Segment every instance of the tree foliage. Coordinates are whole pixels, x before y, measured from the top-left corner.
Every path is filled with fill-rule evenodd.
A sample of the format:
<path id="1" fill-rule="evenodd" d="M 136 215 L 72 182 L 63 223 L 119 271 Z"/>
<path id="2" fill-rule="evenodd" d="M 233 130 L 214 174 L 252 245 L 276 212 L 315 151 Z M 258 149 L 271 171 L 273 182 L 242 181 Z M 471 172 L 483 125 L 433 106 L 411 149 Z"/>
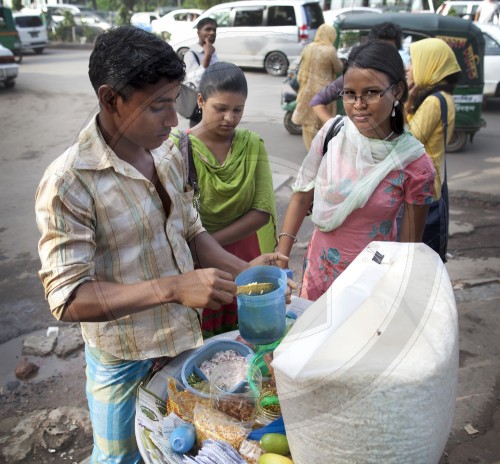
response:
<path id="1" fill-rule="evenodd" d="M 95 8 L 99 10 L 110 11 L 115 11 L 119 14 L 120 11 L 126 8 L 129 12 L 140 11 L 152 11 L 157 10 L 163 7 L 174 7 L 207 9 L 213 6 L 225 2 L 218 0 L 88 0 L 94 3 L 95 1 Z"/>

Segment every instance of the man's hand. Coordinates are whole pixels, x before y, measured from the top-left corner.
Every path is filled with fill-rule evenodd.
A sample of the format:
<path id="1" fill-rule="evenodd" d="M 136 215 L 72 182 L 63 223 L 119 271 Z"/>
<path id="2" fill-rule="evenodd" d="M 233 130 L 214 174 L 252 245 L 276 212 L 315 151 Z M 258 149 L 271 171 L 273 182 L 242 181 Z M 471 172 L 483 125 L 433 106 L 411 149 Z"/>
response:
<path id="1" fill-rule="evenodd" d="M 203 48 L 205 55 L 206 56 L 210 59 L 215 52 L 215 48 L 213 44 L 211 43 L 210 42 L 208 38 L 204 41 Z"/>
<path id="2" fill-rule="evenodd" d="M 183 305 L 195 308 L 202 308 L 206 307 L 212 309 L 217 310 L 223 305 L 230 304 L 236 294 L 237 287 L 233 279 L 231 274 L 214 268 L 200 269 L 177 276 L 173 299 Z"/>

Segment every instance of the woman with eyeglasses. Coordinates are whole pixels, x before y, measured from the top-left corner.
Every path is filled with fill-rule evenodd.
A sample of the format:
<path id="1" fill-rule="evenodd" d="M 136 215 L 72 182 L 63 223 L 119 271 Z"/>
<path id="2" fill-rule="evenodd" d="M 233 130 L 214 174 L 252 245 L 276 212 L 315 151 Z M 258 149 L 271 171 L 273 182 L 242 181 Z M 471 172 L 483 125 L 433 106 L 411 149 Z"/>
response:
<path id="1" fill-rule="evenodd" d="M 299 171 L 293 187 L 294 192 L 283 221 L 277 250 L 289 257 L 301 225 L 313 200 L 312 219 L 315 226 L 305 257 L 301 296 L 313 301 L 319 298 L 365 247 L 372 241 L 395 241 L 397 232 L 396 219 L 400 207 L 404 204 L 404 218 L 400 241 L 412 242 L 421 241 L 429 204 L 433 198 L 434 168 L 421 143 L 405 130 L 403 109 L 408 93 L 403 62 L 396 48 L 384 41 L 374 40 L 355 48 L 351 52 L 344 70 L 344 87 L 341 95 L 347 116 L 338 122 L 336 118 L 327 122 L 314 138 L 311 148 Z M 323 153 L 325 137 L 332 123 L 342 127 L 328 143 L 327 150 Z"/>

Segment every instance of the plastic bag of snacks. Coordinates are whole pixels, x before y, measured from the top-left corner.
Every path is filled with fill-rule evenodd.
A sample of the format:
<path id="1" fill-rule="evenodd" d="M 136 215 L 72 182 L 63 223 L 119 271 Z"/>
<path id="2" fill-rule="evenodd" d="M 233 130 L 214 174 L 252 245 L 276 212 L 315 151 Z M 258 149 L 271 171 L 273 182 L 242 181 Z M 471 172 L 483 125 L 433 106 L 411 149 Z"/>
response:
<path id="1" fill-rule="evenodd" d="M 248 364 L 248 362 L 241 363 L 240 361 L 226 361 L 214 367 L 210 377 L 210 402 L 211 407 L 230 416 L 243 422 L 253 422 L 257 412 L 257 402 L 261 391 L 262 375 L 258 367 Z"/>
<path id="2" fill-rule="evenodd" d="M 210 402 L 210 399 L 203 398 L 184 389 L 184 385 L 176 379 L 171 377 L 167 381 L 167 390 L 168 394 L 167 405 L 167 414 L 174 413 L 184 420 L 193 423 L 194 415 L 193 413 L 196 405 L 200 404 L 208 406 Z"/>
<path id="3" fill-rule="evenodd" d="M 209 439 L 219 441 L 223 441 L 228 443 L 236 449 L 238 449 L 247 436 L 251 432 L 252 423 L 248 423 L 242 422 L 221 412 L 211 408 L 199 404 L 194 407 L 194 423 L 196 430 L 197 446 L 202 447 L 204 441 Z"/>

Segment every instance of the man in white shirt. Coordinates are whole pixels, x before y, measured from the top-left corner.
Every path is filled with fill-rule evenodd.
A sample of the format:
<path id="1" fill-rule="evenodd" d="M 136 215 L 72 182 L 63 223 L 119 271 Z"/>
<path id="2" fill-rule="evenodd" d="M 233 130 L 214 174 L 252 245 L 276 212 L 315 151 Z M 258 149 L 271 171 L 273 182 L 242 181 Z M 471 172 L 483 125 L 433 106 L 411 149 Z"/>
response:
<path id="1" fill-rule="evenodd" d="M 476 12 L 474 20 L 480 23 L 490 23 L 499 24 L 500 7 L 496 0 L 484 0 L 479 6 Z"/>
<path id="2" fill-rule="evenodd" d="M 206 68 L 212 64 L 219 62 L 214 45 L 216 38 L 217 24 L 214 18 L 204 18 L 197 23 L 197 30 L 199 42 L 188 50 L 184 56 L 184 60 L 186 67 L 186 82 L 191 83 L 198 88 L 202 76 Z M 190 121 L 190 127 L 192 127 L 201 121 L 201 109 Z"/>

